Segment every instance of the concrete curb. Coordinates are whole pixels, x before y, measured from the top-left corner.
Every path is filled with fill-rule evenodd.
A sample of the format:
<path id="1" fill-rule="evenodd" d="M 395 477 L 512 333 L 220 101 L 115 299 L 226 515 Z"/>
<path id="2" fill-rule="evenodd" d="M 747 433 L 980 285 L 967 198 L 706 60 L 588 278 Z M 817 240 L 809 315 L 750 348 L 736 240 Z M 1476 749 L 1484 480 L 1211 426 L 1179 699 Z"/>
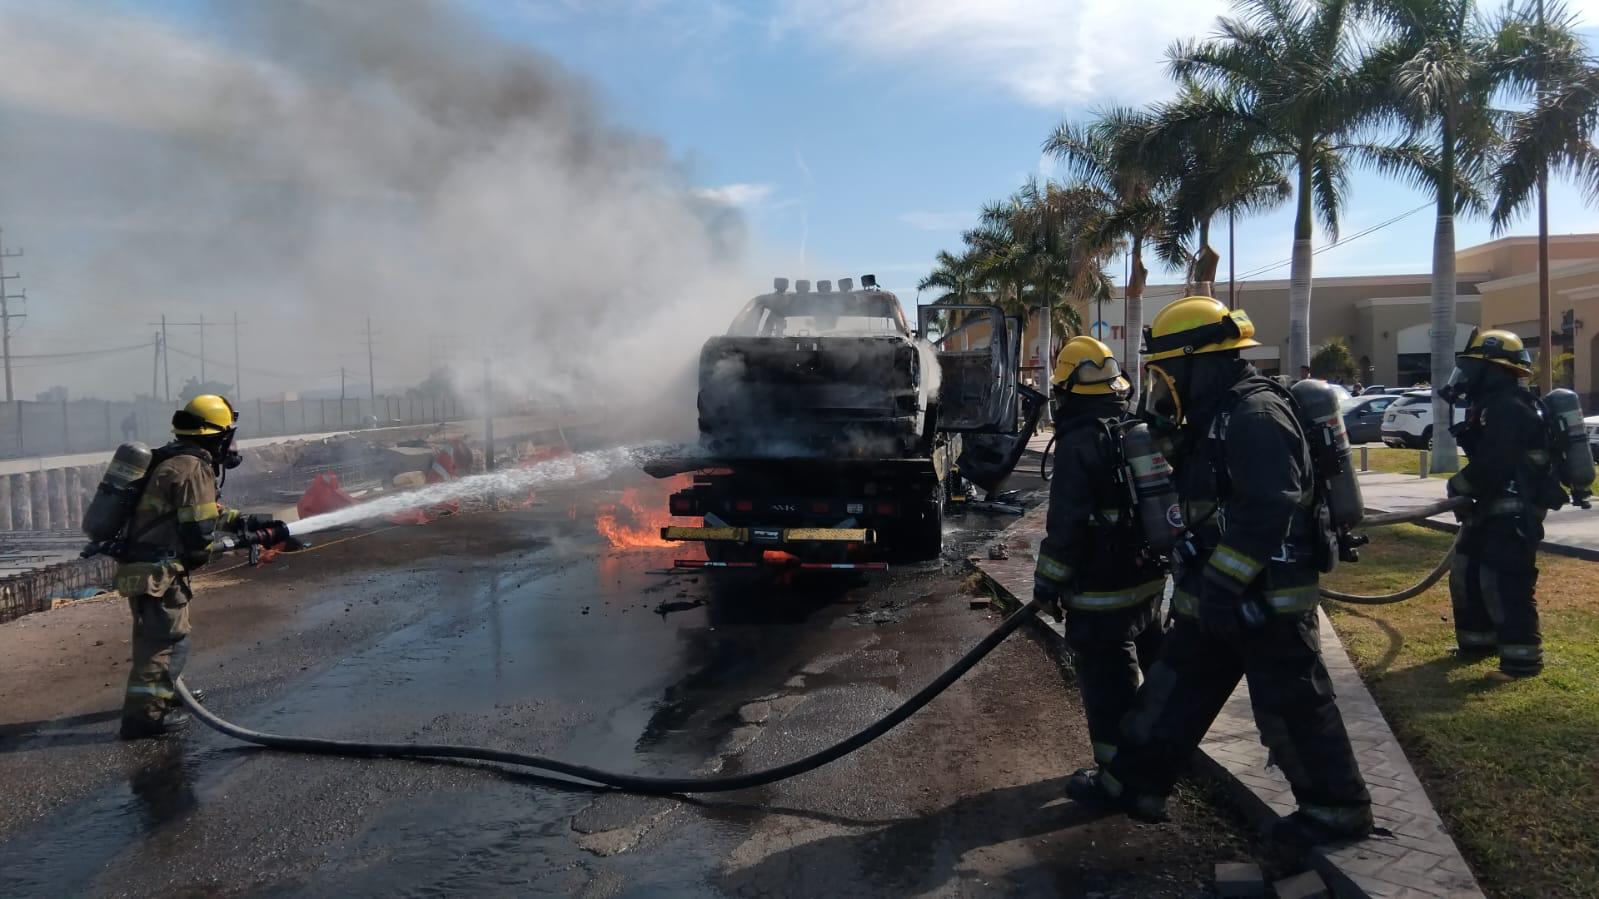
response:
<path id="1" fill-rule="evenodd" d="M 1483 895 L 1399 744 L 1323 613 L 1323 655 L 1338 695 L 1338 702 L 1373 799 L 1373 811 L 1384 833 L 1356 843 L 1320 849 L 1313 854 L 1311 863 L 1340 897 L 1479 897 Z M 1240 683 L 1194 755 L 1195 770 L 1221 784 L 1256 825 L 1264 826 L 1295 809 L 1293 796 L 1279 769 L 1267 766 L 1268 755 L 1253 721 L 1246 683 Z M 995 591 L 1001 605 L 1014 608 L 1030 597 L 1037 542 L 1043 530 L 1045 507 L 1038 506 L 1006 530 L 998 539 L 1009 551 L 1005 560 L 972 559 L 976 568 Z M 1062 626 L 1036 615 L 1029 626 L 1058 652 L 1066 652 Z"/>

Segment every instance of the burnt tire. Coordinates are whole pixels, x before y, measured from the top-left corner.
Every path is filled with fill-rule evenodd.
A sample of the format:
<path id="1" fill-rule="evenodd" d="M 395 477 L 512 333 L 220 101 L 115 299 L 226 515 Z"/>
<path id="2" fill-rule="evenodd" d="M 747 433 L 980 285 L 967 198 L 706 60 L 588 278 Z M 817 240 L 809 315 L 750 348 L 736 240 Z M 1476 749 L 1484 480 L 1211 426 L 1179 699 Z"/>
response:
<path id="1" fill-rule="evenodd" d="M 942 537 L 944 513 L 944 489 L 941 484 L 929 498 L 922 502 L 918 511 L 907 516 L 904 525 L 900 553 L 904 561 L 922 561 L 939 558 L 943 548 Z"/>

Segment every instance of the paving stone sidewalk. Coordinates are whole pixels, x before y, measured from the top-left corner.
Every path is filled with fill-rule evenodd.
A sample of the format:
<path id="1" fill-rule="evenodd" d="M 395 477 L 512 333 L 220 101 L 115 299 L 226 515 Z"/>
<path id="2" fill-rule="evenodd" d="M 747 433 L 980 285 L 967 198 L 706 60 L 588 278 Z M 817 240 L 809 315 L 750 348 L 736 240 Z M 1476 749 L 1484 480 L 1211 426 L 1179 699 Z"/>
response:
<path id="1" fill-rule="evenodd" d="M 1384 833 L 1353 844 L 1320 851 L 1315 860 L 1319 872 L 1341 895 L 1414 899 L 1418 897 L 1480 897 L 1481 891 L 1392 732 L 1329 623 L 1322 614 L 1323 655 L 1338 694 L 1338 702 L 1373 798 L 1373 812 Z M 1262 823 L 1294 809 L 1292 794 L 1279 769 L 1267 766 L 1267 755 L 1252 717 L 1246 684 L 1241 683 L 1201 744 L 1196 760 L 1200 770 L 1221 780 L 1255 820 Z M 1005 560 L 974 559 L 975 564 L 1005 602 L 1020 603 L 1030 598 L 1036 548 L 1043 532 L 1045 507 L 1035 507 L 1000 536 L 1010 555 Z M 1033 619 L 1042 632 L 1064 640 L 1061 625 L 1042 617 Z"/>
<path id="2" fill-rule="evenodd" d="M 1359 478 L 1365 505 L 1374 512 L 1388 512 L 1423 506 L 1441 501 L 1446 497 L 1445 479 L 1439 478 L 1423 478 L 1413 475 L 1365 471 Z M 1545 521 L 1545 537 L 1541 546 L 1545 551 L 1599 561 L 1599 506 L 1591 510 L 1569 506 L 1549 514 Z M 1428 519 L 1429 526 L 1453 532 L 1459 528 L 1451 512 Z"/>

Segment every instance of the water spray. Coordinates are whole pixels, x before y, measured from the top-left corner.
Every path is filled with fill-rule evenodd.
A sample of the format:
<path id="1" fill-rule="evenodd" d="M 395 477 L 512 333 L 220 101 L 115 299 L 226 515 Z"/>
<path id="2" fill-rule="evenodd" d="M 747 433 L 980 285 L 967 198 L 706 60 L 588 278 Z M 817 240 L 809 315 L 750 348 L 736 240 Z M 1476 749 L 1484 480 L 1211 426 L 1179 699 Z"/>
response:
<path id="1" fill-rule="evenodd" d="M 640 461 L 658 454 L 661 450 L 648 446 L 635 446 L 580 453 L 540 462 L 526 467 L 497 470 L 431 485 L 414 491 L 396 494 L 289 523 L 288 532 L 290 536 L 300 537 L 370 519 L 467 498 L 503 493 L 514 494 L 556 484 L 580 484 L 603 480 L 621 468 L 636 466 Z"/>

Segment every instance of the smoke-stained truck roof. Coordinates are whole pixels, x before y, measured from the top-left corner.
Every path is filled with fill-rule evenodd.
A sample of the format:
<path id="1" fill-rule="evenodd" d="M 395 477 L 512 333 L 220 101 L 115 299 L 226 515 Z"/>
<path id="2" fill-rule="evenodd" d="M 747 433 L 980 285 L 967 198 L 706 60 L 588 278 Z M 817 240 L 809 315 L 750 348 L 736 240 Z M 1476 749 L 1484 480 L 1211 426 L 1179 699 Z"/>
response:
<path id="1" fill-rule="evenodd" d="M 760 295 L 749 301 L 728 329 L 727 336 L 746 337 L 819 336 L 897 336 L 910 338 L 911 330 L 897 296 L 891 292 L 875 288 L 857 290 L 786 292 L 777 292 Z"/>

